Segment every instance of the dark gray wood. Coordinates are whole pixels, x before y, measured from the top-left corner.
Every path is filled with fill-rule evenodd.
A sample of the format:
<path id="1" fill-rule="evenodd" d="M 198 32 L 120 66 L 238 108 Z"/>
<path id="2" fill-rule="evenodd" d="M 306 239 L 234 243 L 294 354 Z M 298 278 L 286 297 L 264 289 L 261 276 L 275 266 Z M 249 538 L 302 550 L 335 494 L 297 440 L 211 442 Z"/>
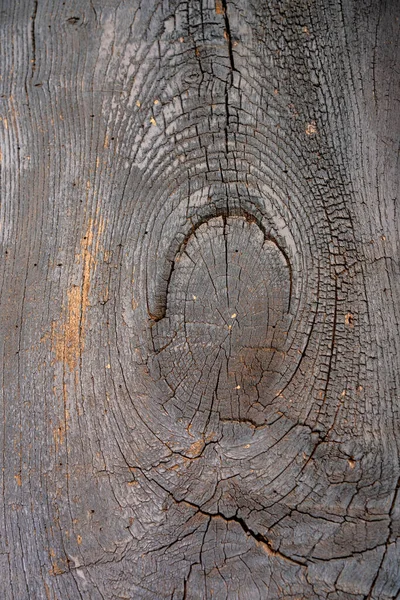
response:
<path id="1" fill-rule="evenodd" d="M 400 294 L 398 189 L 399 175 L 399 4 L 394 0 L 74 0 L 2 0 L 0 17 L 0 168 L 1 186 L 0 223 L 1 480 L 0 549 L 1 600 L 118 600 L 274 599 L 385 600 L 400 598 L 399 400 Z"/>

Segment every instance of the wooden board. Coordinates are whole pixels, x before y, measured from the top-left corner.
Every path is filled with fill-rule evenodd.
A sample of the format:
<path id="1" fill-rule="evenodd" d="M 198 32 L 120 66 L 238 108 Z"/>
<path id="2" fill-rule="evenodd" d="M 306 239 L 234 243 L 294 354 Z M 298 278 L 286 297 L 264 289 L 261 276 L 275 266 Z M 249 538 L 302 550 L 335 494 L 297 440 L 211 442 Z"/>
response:
<path id="1" fill-rule="evenodd" d="M 0 16 L 0 251 L 1 476 L 0 533 L 1 598 L 7 600 L 235 600 L 321 599 L 386 600 L 400 597 L 399 405 L 400 399 L 399 109 L 399 6 L 395 0 L 117 0 L 2 0 Z"/>

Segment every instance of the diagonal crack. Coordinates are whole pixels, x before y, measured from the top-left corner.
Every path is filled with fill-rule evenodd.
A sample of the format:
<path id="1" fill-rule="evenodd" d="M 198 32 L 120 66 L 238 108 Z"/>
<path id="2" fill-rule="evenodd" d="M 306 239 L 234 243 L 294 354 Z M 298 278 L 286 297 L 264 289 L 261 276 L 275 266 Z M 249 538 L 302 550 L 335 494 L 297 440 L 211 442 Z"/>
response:
<path id="1" fill-rule="evenodd" d="M 211 512 L 204 510 L 201 506 L 183 498 L 179 500 L 165 487 L 158 481 L 144 472 L 141 468 L 136 466 L 135 468 L 144 476 L 147 481 L 155 483 L 158 486 L 172 499 L 175 504 L 184 504 L 196 510 L 196 512 L 205 516 L 208 518 L 222 518 L 226 523 L 235 522 L 240 525 L 242 529 L 247 535 L 252 537 L 255 541 L 262 545 L 267 554 L 281 559 L 294 565 L 307 569 L 308 567 L 306 560 L 297 560 L 273 548 L 271 542 L 263 535 L 255 531 L 240 517 L 236 514 L 228 517 L 219 511 Z"/>
<path id="2" fill-rule="evenodd" d="M 265 536 L 260 533 L 256 532 L 248 526 L 244 519 L 243 519 L 236 514 L 228 517 L 219 511 L 215 512 L 210 512 L 206 511 L 196 504 L 184 499 L 179 501 L 172 496 L 176 503 L 183 503 L 196 509 L 198 513 L 211 518 L 219 517 L 228 523 L 230 522 L 234 522 L 240 525 L 244 532 L 263 546 L 267 554 L 280 558 L 286 561 L 303 568 L 307 568 L 306 562 L 294 559 L 291 557 L 273 548 L 271 543 Z"/>

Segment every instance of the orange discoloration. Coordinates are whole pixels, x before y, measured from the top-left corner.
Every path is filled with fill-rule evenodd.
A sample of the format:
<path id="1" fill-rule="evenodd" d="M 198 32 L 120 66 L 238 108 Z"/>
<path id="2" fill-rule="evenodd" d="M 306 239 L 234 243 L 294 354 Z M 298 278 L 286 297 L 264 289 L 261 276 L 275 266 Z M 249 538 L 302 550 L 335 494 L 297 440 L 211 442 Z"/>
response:
<path id="1" fill-rule="evenodd" d="M 215 8 L 216 14 L 224 15 L 224 9 L 223 5 L 222 0 L 216 0 L 215 4 Z"/>
<path id="2" fill-rule="evenodd" d="M 101 219 L 97 222 L 90 219 L 84 236 L 81 241 L 81 252 L 76 256 L 76 261 L 82 264 L 82 280 L 80 285 L 74 285 L 67 291 L 68 301 L 64 316 L 59 322 L 53 323 L 51 336 L 52 342 L 52 349 L 55 354 L 55 361 L 64 363 L 73 372 L 84 349 L 87 310 L 90 304 L 89 297 L 92 274 L 95 270 L 97 256 L 99 248 L 100 237 L 105 228 Z"/>
<path id="3" fill-rule="evenodd" d="M 50 589 L 46 582 L 44 582 L 45 591 L 46 595 L 46 599 L 49 600 L 51 600 Z"/>
<path id="4" fill-rule="evenodd" d="M 58 428 L 57 426 L 53 431 L 53 435 L 55 446 L 56 452 L 58 452 L 59 448 L 63 443 L 65 438 L 66 429 L 66 425 L 63 421 Z"/>
<path id="5" fill-rule="evenodd" d="M 203 439 L 201 439 L 191 444 L 191 446 L 187 449 L 186 453 L 191 457 L 195 457 L 199 456 L 202 451 L 204 447 L 205 443 Z"/>
<path id="6" fill-rule="evenodd" d="M 49 575 L 51 576 L 55 576 L 63 574 L 66 572 L 66 569 L 63 569 L 59 564 L 55 563 L 54 562 L 52 569 L 49 570 Z"/>
<path id="7" fill-rule="evenodd" d="M 21 474 L 19 473 L 14 476 L 14 477 L 18 486 L 20 487 L 22 484 Z"/>
<path id="8" fill-rule="evenodd" d="M 66 560 L 62 558 L 56 559 L 56 553 L 54 549 L 50 547 L 49 552 L 49 556 L 51 561 L 52 567 L 49 571 L 49 576 L 55 576 L 60 575 L 64 573 L 68 570 L 68 565 Z"/>

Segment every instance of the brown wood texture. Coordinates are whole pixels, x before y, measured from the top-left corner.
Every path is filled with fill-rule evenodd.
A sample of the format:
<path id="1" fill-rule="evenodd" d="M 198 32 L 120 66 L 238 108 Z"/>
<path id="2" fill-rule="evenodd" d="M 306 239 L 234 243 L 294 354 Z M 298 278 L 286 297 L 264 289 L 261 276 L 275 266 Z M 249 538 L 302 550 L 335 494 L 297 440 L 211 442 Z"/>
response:
<path id="1" fill-rule="evenodd" d="M 280 599 L 385 600 L 400 598 L 399 405 L 400 401 L 399 104 L 399 3 L 393 0 L 2 0 L 0 14 L 0 321 L 1 409 L 0 600 L 276 600 Z"/>

